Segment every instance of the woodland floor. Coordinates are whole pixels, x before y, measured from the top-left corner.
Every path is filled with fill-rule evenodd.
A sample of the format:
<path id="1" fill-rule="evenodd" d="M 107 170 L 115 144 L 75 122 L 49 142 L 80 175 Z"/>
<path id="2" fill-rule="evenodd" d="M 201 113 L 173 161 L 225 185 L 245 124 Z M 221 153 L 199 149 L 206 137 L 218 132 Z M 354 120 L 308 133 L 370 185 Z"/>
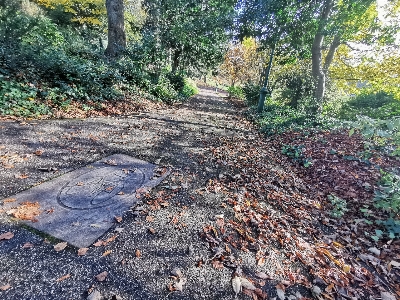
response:
<path id="1" fill-rule="evenodd" d="M 0 299 L 87 299 L 89 292 L 96 290 L 106 299 L 235 299 L 235 293 L 232 287 L 232 276 L 238 277 L 243 288 L 237 299 L 263 299 L 276 297 L 290 299 L 318 298 L 323 299 L 395 299 L 400 296 L 399 281 L 400 242 L 384 240 L 376 243 L 363 234 L 373 229 L 365 223 L 359 209 L 365 205 L 370 204 L 379 174 L 377 165 L 399 167 L 399 162 L 376 153 L 366 162 L 355 157 L 364 148 L 360 137 L 349 138 L 346 132 L 313 132 L 291 133 L 269 138 L 262 135 L 241 113 L 241 108 L 212 90 L 203 88 L 200 93 L 181 106 L 154 106 L 126 116 L 92 117 L 81 119 L 33 120 L 0 120 L 0 198 L 9 199 L 13 194 L 114 153 L 121 153 L 171 168 L 173 172 L 167 179 L 144 198 L 143 203 L 127 212 L 118 224 L 101 238 L 104 242 L 90 247 L 85 255 L 78 256 L 77 249 L 71 246 L 57 252 L 53 247 L 58 241 L 24 226 L 4 212 L 0 212 Z M 283 145 L 301 145 L 305 145 L 305 155 L 313 160 L 313 165 L 307 168 L 280 153 Z M 350 210 L 343 218 L 335 219 L 330 216 L 331 206 L 327 198 L 330 193 L 347 200 Z M 95 276 L 105 271 L 109 272 L 104 281 L 98 281 Z"/>

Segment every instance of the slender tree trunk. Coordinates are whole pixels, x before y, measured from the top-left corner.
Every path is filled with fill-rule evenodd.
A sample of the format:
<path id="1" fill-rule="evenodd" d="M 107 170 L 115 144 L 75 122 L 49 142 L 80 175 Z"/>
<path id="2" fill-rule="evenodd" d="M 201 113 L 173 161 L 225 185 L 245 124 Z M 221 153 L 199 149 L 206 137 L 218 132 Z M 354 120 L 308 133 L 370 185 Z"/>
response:
<path id="1" fill-rule="evenodd" d="M 117 57 L 126 47 L 126 38 L 124 24 L 124 0 L 106 0 L 106 5 L 108 21 L 108 44 L 106 49 L 105 54 L 111 58 Z"/>
<path id="2" fill-rule="evenodd" d="M 265 77 L 263 86 L 260 92 L 260 96 L 258 106 L 258 113 L 260 113 L 263 111 L 264 107 L 264 103 L 268 92 L 268 88 L 269 78 L 272 67 L 273 59 L 274 57 L 275 45 L 274 45 L 271 50 L 269 58 L 269 63 L 267 68 L 265 72 Z"/>
<path id="3" fill-rule="evenodd" d="M 172 62 L 172 73 L 176 73 L 176 72 L 178 69 L 180 61 L 180 57 L 182 52 L 181 50 L 175 50 L 173 55 Z"/>
<path id="4" fill-rule="evenodd" d="M 326 74 L 324 71 L 322 64 L 322 50 L 324 39 L 324 32 L 329 15 L 333 7 L 333 0 L 325 0 L 324 7 L 319 21 L 320 23 L 319 27 L 314 39 L 312 46 L 312 75 L 314 79 L 315 87 L 314 95 L 316 103 L 314 108 L 312 109 L 314 113 L 317 113 L 321 110 L 325 92 L 326 78 Z"/>

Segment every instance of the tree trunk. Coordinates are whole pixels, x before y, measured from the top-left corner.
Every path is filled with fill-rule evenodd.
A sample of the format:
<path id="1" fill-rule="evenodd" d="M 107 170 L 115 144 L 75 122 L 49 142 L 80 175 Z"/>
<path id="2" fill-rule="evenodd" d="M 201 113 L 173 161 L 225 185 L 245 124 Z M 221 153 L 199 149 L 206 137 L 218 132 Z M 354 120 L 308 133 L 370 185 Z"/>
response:
<path id="1" fill-rule="evenodd" d="M 333 0 L 325 0 L 325 4 L 319 21 L 320 23 L 319 27 L 314 39 L 312 46 L 312 75 L 314 79 L 315 86 L 314 97 L 316 102 L 312 110 L 315 113 L 319 113 L 322 108 L 323 99 L 324 99 L 326 79 L 326 74 L 324 71 L 322 64 L 322 50 L 324 38 L 324 32 L 328 18 L 333 6 Z"/>
<path id="2" fill-rule="evenodd" d="M 258 113 L 261 113 L 262 112 L 264 108 L 264 104 L 266 96 L 268 89 L 269 78 L 272 67 L 273 59 L 274 57 L 275 45 L 274 45 L 271 50 L 269 58 L 269 63 L 267 68 L 265 72 L 265 77 L 263 86 L 260 92 L 260 96 L 258 106 L 258 110 L 257 108 Z"/>
<path id="3" fill-rule="evenodd" d="M 181 53 L 183 51 L 179 50 L 175 50 L 173 55 L 172 62 L 172 73 L 176 73 L 176 70 L 177 72 L 179 66 Z"/>
<path id="4" fill-rule="evenodd" d="M 108 21 L 108 44 L 106 49 L 105 54 L 111 58 L 117 57 L 126 47 L 126 38 L 124 24 L 124 0 L 106 0 L 106 5 Z"/>

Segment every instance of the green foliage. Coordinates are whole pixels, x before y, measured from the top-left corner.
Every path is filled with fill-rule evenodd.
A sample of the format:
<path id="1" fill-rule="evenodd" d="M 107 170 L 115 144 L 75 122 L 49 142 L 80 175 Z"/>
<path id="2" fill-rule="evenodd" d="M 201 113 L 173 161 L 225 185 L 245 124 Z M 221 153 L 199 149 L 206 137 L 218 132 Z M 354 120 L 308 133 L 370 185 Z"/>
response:
<path id="1" fill-rule="evenodd" d="M 33 87 L 26 83 L 20 83 L 18 82 L 5 80 L 1 75 L 0 77 L 0 114 L 6 115 L 10 115 L 26 117 L 37 117 L 41 115 L 45 115 L 50 113 L 50 109 L 44 104 L 39 104 L 34 101 L 37 95 L 38 91 L 35 87 Z"/>
<path id="2" fill-rule="evenodd" d="M 187 78 L 184 81 L 184 85 L 180 91 L 180 93 L 183 99 L 189 98 L 190 97 L 198 93 L 199 92 L 196 85 L 194 81 Z"/>
<path id="3" fill-rule="evenodd" d="M 232 86 L 228 87 L 227 91 L 229 95 L 229 97 L 237 98 L 240 99 L 244 99 L 245 95 L 243 89 L 241 87 L 235 86 Z"/>
<path id="4" fill-rule="evenodd" d="M 346 200 L 340 198 L 335 195 L 328 195 L 328 199 L 329 199 L 333 207 L 332 211 L 331 212 L 331 216 L 335 218 L 340 218 L 348 211 L 347 207 L 347 203 Z"/>
<path id="5" fill-rule="evenodd" d="M 383 225 L 387 229 L 389 238 L 400 238 L 400 218 L 399 220 L 400 212 L 400 176 L 394 173 L 381 171 L 382 175 L 379 184 L 379 188 L 375 191 L 374 202 L 374 206 L 378 209 L 382 210 L 388 215 L 387 219 L 383 220 L 378 220 L 377 223 Z"/>
<path id="6" fill-rule="evenodd" d="M 308 114 L 307 112 L 301 109 L 295 109 L 268 98 L 264 112 L 260 115 L 256 115 L 256 121 L 260 126 L 262 131 L 268 135 L 280 134 L 281 133 L 292 130 L 301 131 L 307 129 L 316 129 L 321 130 L 334 128 L 342 125 L 337 120 L 324 116 L 317 116 Z"/>
<path id="7" fill-rule="evenodd" d="M 83 102 L 117 101 L 130 94 L 139 94 L 155 100 L 160 100 L 170 103 L 183 100 L 197 92 L 192 82 L 186 80 L 182 74 L 175 75 L 159 70 L 146 67 L 154 62 L 154 39 L 144 39 L 139 43 L 129 47 L 127 53 L 115 61 L 108 61 L 103 53 L 104 49 L 99 43 L 99 31 L 84 27 L 80 28 L 57 25 L 50 19 L 44 15 L 26 15 L 17 6 L 0 7 L 0 74 L 8 76 L 6 80 L 2 78 L 2 98 L 0 104 L 1 114 L 12 114 L 22 116 L 34 116 L 51 113 L 42 103 L 46 102 L 50 106 L 67 109 L 72 100 Z"/>
<path id="8" fill-rule="evenodd" d="M 364 92 L 344 104 L 338 115 L 339 118 L 349 120 L 357 120 L 359 115 L 366 116 L 375 119 L 388 119 L 393 117 L 400 116 L 400 101 L 395 99 L 393 95 L 382 92 Z"/>
<path id="9" fill-rule="evenodd" d="M 312 99 L 314 90 L 314 82 L 308 67 L 303 65 L 300 62 L 297 66 L 293 67 L 292 66 L 284 68 L 284 71 L 282 71 L 277 75 L 276 81 L 281 88 L 281 93 L 279 97 L 292 108 L 298 108 L 301 104 L 301 102 L 310 102 L 310 99 Z"/>
<path id="10" fill-rule="evenodd" d="M 304 155 L 304 145 L 283 145 L 282 149 L 281 150 L 282 154 L 283 154 L 289 157 L 293 158 L 293 160 L 301 163 L 304 167 L 308 167 L 312 165 L 312 162 L 310 158 L 306 158 Z"/>
<path id="11" fill-rule="evenodd" d="M 251 82 L 246 82 L 248 83 L 245 83 L 242 89 L 243 89 L 244 97 L 246 102 L 248 106 L 255 106 L 257 105 L 259 100 L 261 87 L 258 85 Z"/>
<path id="12" fill-rule="evenodd" d="M 396 214 L 400 213 L 400 176 L 396 175 L 397 174 L 382 171 L 382 175 L 379 188 L 375 193 L 375 197 L 374 199 L 375 203 L 375 207 L 376 207 L 388 212 L 392 217 Z"/>
<path id="13" fill-rule="evenodd" d="M 400 155 L 400 118 L 396 117 L 386 120 L 372 119 L 368 117 L 364 116 L 359 116 L 358 120 L 352 123 L 352 128 L 349 133 L 350 136 L 357 130 L 362 134 L 365 139 L 367 139 L 366 144 L 367 147 L 371 147 L 375 146 L 382 147 L 389 149 L 392 155 Z"/>

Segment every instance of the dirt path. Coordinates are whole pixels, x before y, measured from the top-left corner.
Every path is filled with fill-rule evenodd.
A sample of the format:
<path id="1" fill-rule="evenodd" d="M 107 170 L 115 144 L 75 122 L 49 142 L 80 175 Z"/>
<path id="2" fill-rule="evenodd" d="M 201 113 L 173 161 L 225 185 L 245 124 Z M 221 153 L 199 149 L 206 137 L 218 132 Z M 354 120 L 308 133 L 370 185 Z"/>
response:
<path id="1" fill-rule="evenodd" d="M 144 112 L 125 117 L 96 118 L 81 120 L 54 120 L 19 122 L 12 121 L 0 123 L 0 198 L 5 198 L 39 183 L 114 153 L 123 153 L 154 163 L 171 167 L 173 171 L 170 177 L 152 195 L 150 201 L 161 198 L 170 205 L 144 205 L 145 214 L 129 211 L 123 217 L 123 221 L 115 226 L 123 229 L 114 241 L 105 246 L 91 247 L 85 256 L 79 257 L 76 249 L 70 246 L 60 252 L 54 251 L 53 246 L 57 241 L 48 242 L 46 238 L 28 228 L 21 228 L 15 220 L 11 220 L 4 212 L 0 214 L 0 234 L 9 231 L 14 233 L 14 238 L 0 242 L 0 286 L 8 284 L 12 287 L 0 293 L 0 299 L 86 299 L 88 289 L 94 286 L 107 300 L 116 295 L 124 299 L 232 299 L 234 295 L 231 286 L 231 268 L 213 268 L 209 262 L 210 254 L 208 245 L 198 236 L 204 226 L 215 221 L 215 215 L 225 214 L 221 205 L 225 198 L 224 194 L 206 191 L 207 183 L 218 176 L 222 167 L 210 162 L 207 157 L 212 146 L 218 147 L 218 138 L 226 137 L 246 139 L 253 128 L 250 123 L 242 118 L 234 107 L 212 90 L 202 89 L 199 95 L 180 107 L 154 112 Z M 171 270 L 179 266 L 187 280 L 182 292 L 168 293 L 167 285 L 174 282 L 169 277 Z M 254 255 L 242 253 L 242 259 L 248 261 L 248 267 L 255 266 Z M 104 282 L 97 282 L 94 276 L 106 270 L 109 274 Z M 116 234 L 111 230 L 102 239 L 111 237 Z M 70 278 L 57 282 L 57 279 L 68 274 Z M 111 254 L 101 257 L 106 250 L 112 250 Z M 25 243 L 34 244 L 29 248 L 22 248 Z M 150 234 L 148 228 L 153 228 L 156 234 Z"/>
<path id="2" fill-rule="evenodd" d="M 231 275 L 238 275 L 248 288 L 238 295 L 239 299 L 262 299 L 286 296 L 286 299 L 308 299 L 318 294 L 320 299 L 352 299 L 389 298 L 380 292 L 400 295 L 398 284 L 400 276 L 398 265 L 400 241 L 373 241 L 364 234 L 373 230 L 360 213 L 360 205 L 371 204 L 374 187 L 380 171 L 374 165 L 360 160 L 350 162 L 345 158 L 354 157 L 363 144 L 361 138 L 349 140 L 347 132 L 288 133 L 270 138 L 263 136 L 224 98 L 211 89 L 202 89 L 199 95 L 179 107 L 165 107 L 122 117 L 16 122 L 0 122 L 0 198 L 9 197 L 32 186 L 115 153 L 127 154 L 172 169 L 170 176 L 133 208 L 100 239 L 106 241 L 100 246 L 91 246 L 85 256 L 77 256 L 77 249 L 70 246 L 58 253 L 54 249 L 55 240 L 21 226 L 4 212 L 0 213 L 0 233 L 13 232 L 14 238 L 0 241 L 0 299 L 87 299 L 88 290 L 98 290 L 105 299 L 235 299 Z M 311 154 L 313 165 L 307 168 L 280 153 L 283 144 L 306 144 L 306 155 Z M 332 206 L 327 197 L 333 192 L 347 199 L 350 211 L 341 218 L 331 217 Z M 177 281 L 169 276 L 174 268 L 179 268 L 186 280 L 181 291 L 177 291 Z M 108 277 L 100 283 L 94 277 L 105 270 Z M 385 165 L 393 164 L 393 158 L 378 158 Z M 8 283 L 9 289 L 1 290 Z"/>

